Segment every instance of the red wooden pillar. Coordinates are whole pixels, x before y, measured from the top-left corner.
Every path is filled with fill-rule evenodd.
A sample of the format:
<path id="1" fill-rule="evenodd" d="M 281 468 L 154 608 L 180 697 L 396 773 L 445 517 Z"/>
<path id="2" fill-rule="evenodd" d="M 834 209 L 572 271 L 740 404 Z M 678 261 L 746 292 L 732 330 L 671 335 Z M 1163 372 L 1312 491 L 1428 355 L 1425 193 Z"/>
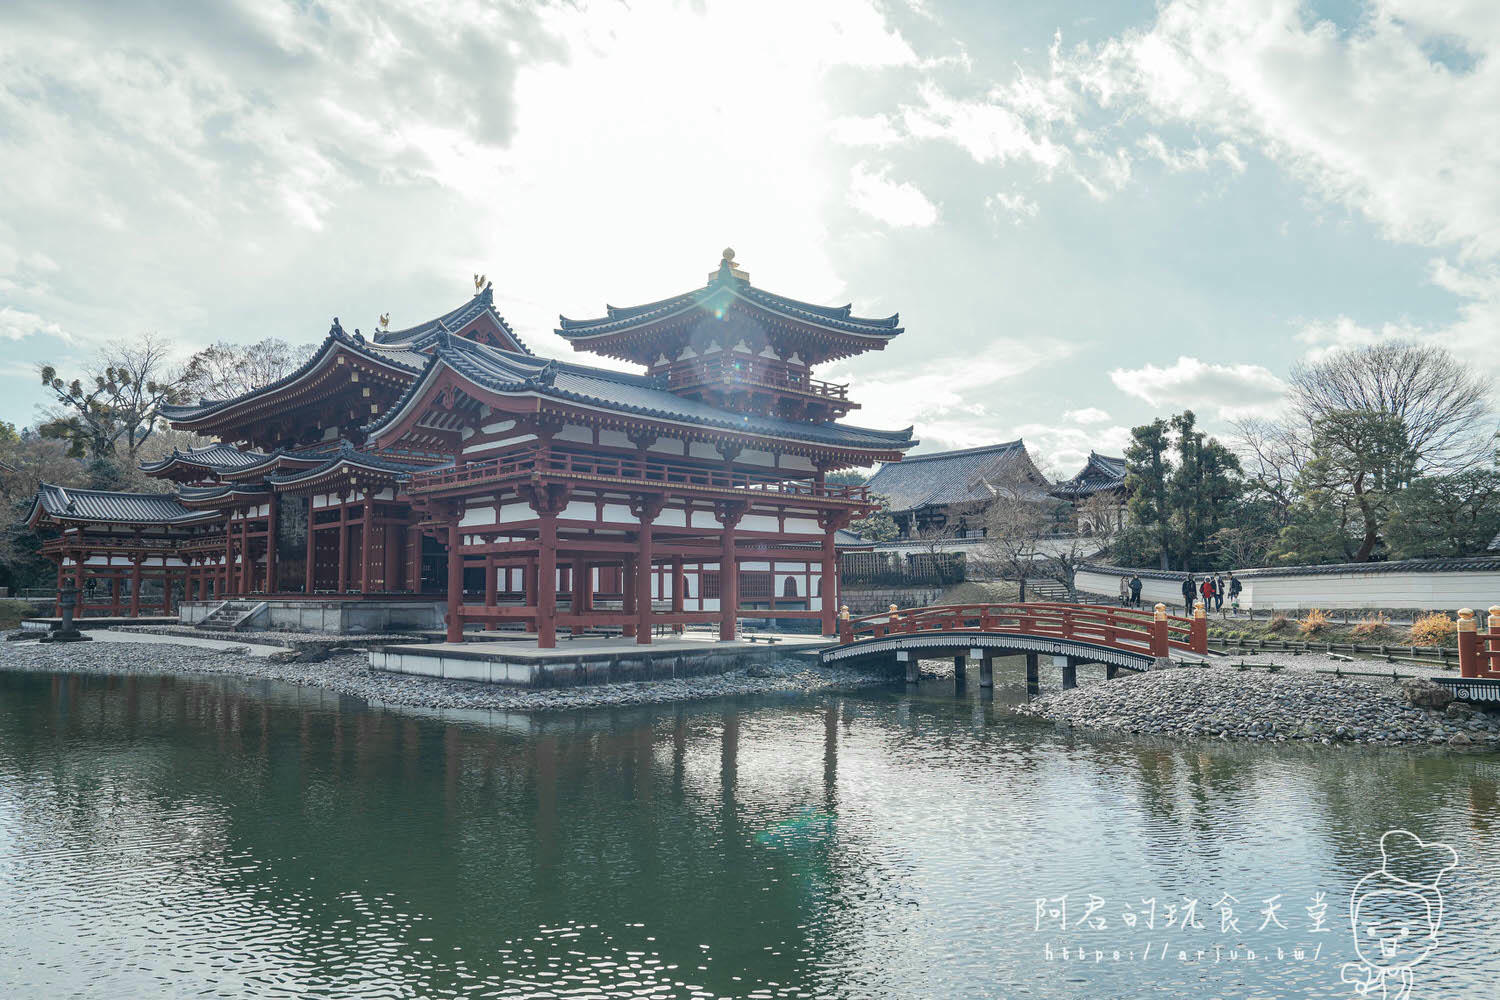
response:
<path id="1" fill-rule="evenodd" d="M 635 581 L 637 621 L 636 626 L 636 644 L 650 644 L 652 640 L 653 521 L 655 515 L 648 510 L 642 514 L 638 537 L 638 547 L 636 559 L 636 577 Z"/>
<path id="2" fill-rule="evenodd" d="M 315 512 L 313 504 L 313 498 L 309 495 L 308 502 L 306 533 L 306 560 L 304 576 L 304 592 L 309 598 L 314 594 L 316 587 L 316 553 Z"/>
<path id="3" fill-rule="evenodd" d="M 59 552 L 57 566 L 57 587 L 58 595 L 55 600 L 54 605 L 54 614 L 61 617 L 61 598 L 60 594 L 64 584 L 64 566 L 65 554 Z"/>
<path id="4" fill-rule="evenodd" d="M 233 522 L 233 513 L 232 508 L 226 515 L 224 526 L 225 544 L 223 574 L 223 588 L 221 593 L 217 595 L 220 599 L 225 598 L 231 591 L 234 543 Z"/>
<path id="5" fill-rule="evenodd" d="M 716 512 L 722 526 L 720 560 L 720 641 L 733 641 L 737 636 L 737 618 L 739 607 L 739 587 L 735 529 L 742 514 L 742 509 L 726 507 Z"/>
<path id="6" fill-rule="evenodd" d="M 344 498 L 340 497 L 339 517 L 337 522 L 338 540 L 338 568 L 336 584 L 338 594 L 342 596 L 348 590 L 348 581 L 347 508 L 343 503 Z"/>
<path id="7" fill-rule="evenodd" d="M 274 492 L 269 495 L 268 504 L 266 550 L 266 573 L 265 590 L 272 595 L 278 591 L 278 583 L 276 543 L 278 532 L 279 498 Z"/>
<path id="8" fill-rule="evenodd" d="M 402 543 L 400 526 L 388 518 L 382 529 L 383 544 L 382 579 L 382 589 L 388 593 L 400 590 L 399 557 Z"/>
<path id="9" fill-rule="evenodd" d="M 131 581 L 130 612 L 130 617 L 138 617 L 140 613 L 140 593 L 142 582 L 142 560 L 140 556 L 135 556 L 133 562 Z"/>
<path id="10" fill-rule="evenodd" d="M 523 576 L 523 587 L 525 594 L 525 602 L 528 607 L 535 608 L 540 607 L 539 588 L 539 577 L 537 559 L 534 555 L 527 559 Z M 531 621 L 531 630 L 536 632 L 536 622 L 534 617 Z"/>
<path id="11" fill-rule="evenodd" d="M 360 592 L 367 594 L 373 591 L 371 575 L 372 547 L 374 528 L 374 492 L 366 490 L 362 514 L 360 554 Z"/>
<path id="12" fill-rule="evenodd" d="M 448 524 L 447 539 L 448 554 L 447 577 L 447 622 L 446 641 L 453 643 L 463 642 L 463 622 L 461 614 L 463 591 L 463 557 L 461 549 L 462 536 L 459 523 L 460 518 L 455 512 Z"/>
<path id="13" fill-rule="evenodd" d="M 121 585 L 123 581 L 122 574 L 117 570 L 112 570 L 109 576 L 111 588 L 110 607 L 110 613 L 112 617 L 118 617 L 121 612 Z"/>
<path id="14" fill-rule="evenodd" d="M 837 593 L 838 567 L 835 543 L 837 527 L 832 523 L 825 525 L 825 530 L 822 546 L 819 589 L 821 590 L 820 603 L 820 616 L 823 636 L 833 636 L 837 632 Z"/>
<path id="15" fill-rule="evenodd" d="M 241 527 L 241 553 L 240 558 L 241 594 L 249 595 L 255 588 L 256 578 L 250 536 L 250 520 L 249 507 L 242 514 Z"/>
<path id="16" fill-rule="evenodd" d="M 487 555 L 484 559 L 485 580 L 484 585 L 484 604 L 487 609 L 494 609 L 497 604 L 497 593 L 496 566 L 494 557 Z M 498 620 L 493 618 L 485 618 L 484 623 L 484 631 L 495 631 L 498 627 Z"/>
<path id="17" fill-rule="evenodd" d="M 555 648 L 556 644 L 557 528 L 557 513 L 554 509 L 539 512 L 537 575 L 538 579 L 536 628 L 539 648 Z"/>
<path id="18" fill-rule="evenodd" d="M 638 615 L 637 600 L 638 593 L 637 574 L 637 560 L 632 556 L 628 556 L 623 561 L 621 574 L 622 612 L 627 615 Z M 622 624 L 622 635 L 626 637 L 634 637 L 636 633 L 636 621 L 632 620 Z"/>

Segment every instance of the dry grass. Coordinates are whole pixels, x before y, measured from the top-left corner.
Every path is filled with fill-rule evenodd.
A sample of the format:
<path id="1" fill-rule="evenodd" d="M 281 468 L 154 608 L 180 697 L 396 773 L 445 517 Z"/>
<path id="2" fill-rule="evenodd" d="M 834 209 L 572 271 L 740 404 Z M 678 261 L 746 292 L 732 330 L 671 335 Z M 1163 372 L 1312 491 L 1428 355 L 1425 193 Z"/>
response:
<path id="1" fill-rule="evenodd" d="M 1304 636 L 1313 636 L 1333 624 L 1323 610 L 1313 607 L 1299 623 L 1299 633 Z"/>
<path id="2" fill-rule="evenodd" d="M 1417 618 L 1410 628 L 1409 638 L 1412 644 L 1427 646 L 1446 645 L 1454 639 L 1456 634 L 1456 622 L 1443 613 L 1433 613 Z"/>
<path id="3" fill-rule="evenodd" d="M 1275 632 L 1283 631 L 1287 628 L 1289 623 L 1286 615 L 1278 613 L 1271 618 L 1266 627 L 1268 631 Z"/>
<path id="4" fill-rule="evenodd" d="M 1373 616 L 1363 619 L 1351 628 L 1351 635 L 1356 639 L 1379 638 L 1386 637 L 1390 631 L 1388 616 L 1381 612 L 1377 612 Z"/>

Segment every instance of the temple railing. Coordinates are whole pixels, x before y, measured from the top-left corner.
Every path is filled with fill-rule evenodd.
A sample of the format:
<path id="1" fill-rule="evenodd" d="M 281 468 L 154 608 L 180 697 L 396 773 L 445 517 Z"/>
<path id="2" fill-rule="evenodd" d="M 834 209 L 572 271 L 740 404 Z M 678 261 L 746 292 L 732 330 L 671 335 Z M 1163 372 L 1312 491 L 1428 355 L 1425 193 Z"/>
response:
<path id="1" fill-rule="evenodd" d="M 841 402 L 847 401 L 848 385 L 819 380 L 795 371 L 763 366 L 750 361 L 693 360 L 674 364 L 667 371 L 670 386 L 675 389 L 711 384 L 756 386 L 798 393 Z"/>
<path id="2" fill-rule="evenodd" d="M 659 460 L 609 454 L 587 454 L 549 450 L 539 450 L 500 456 L 444 469 L 413 473 L 408 492 L 419 494 L 536 475 L 623 480 L 660 487 L 674 487 L 767 494 L 866 503 L 869 495 L 864 485 L 820 484 Z"/>

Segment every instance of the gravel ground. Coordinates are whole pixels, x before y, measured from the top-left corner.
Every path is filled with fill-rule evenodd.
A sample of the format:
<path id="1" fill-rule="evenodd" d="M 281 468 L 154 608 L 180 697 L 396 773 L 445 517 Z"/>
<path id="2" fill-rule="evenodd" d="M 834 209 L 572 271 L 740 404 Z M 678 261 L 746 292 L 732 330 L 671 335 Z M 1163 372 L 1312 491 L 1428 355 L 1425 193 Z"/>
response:
<path id="1" fill-rule="evenodd" d="M 1446 669 L 1436 663 L 1427 664 L 1401 660 L 1391 663 L 1381 658 L 1356 657 L 1352 659 L 1337 659 L 1325 653 L 1247 652 L 1242 654 L 1237 652 L 1225 657 L 1209 656 L 1207 662 L 1216 667 L 1239 664 L 1273 664 L 1286 669 L 1305 672 L 1332 671 L 1337 670 L 1347 673 L 1380 673 L 1389 676 L 1393 671 L 1402 677 L 1457 676 L 1456 664 Z"/>
<path id="2" fill-rule="evenodd" d="M 0 670 L 78 672 L 102 674 L 197 675 L 216 674 L 321 687 L 379 704 L 451 709 L 548 710 L 663 703 L 756 693 L 803 692 L 885 683 L 890 679 L 844 668 L 828 668 L 790 657 L 756 670 L 769 676 L 750 676 L 744 671 L 672 680 L 552 689 L 524 689 L 371 671 L 365 652 L 341 654 L 316 663 L 281 662 L 240 654 L 181 645 L 101 642 L 46 645 L 35 642 L 11 642 L 0 645 Z"/>
<path id="3" fill-rule="evenodd" d="M 277 631 L 249 631 L 243 632 L 197 629 L 191 626 L 162 625 L 158 626 L 115 626 L 108 631 L 142 635 L 173 636 L 196 639 L 210 639 L 280 646 L 290 648 L 382 645 L 396 643 L 421 643 L 429 640 L 423 635 L 410 633 L 354 633 L 342 634 Z"/>
<path id="4" fill-rule="evenodd" d="M 1046 695 L 1018 709 L 1022 712 L 1081 729 L 1194 738 L 1239 739 L 1257 741 L 1316 741 L 1326 744 L 1352 743 L 1390 746 L 1445 745 L 1457 748 L 1500 749 L 1500 715 L 1455 702 L 1443 711 L 1409 705 L 1405 687 L 1394 683 L 1313 675 L 1300 669 L 1273 673 L 1216 666 L 1153 671 Z M 1430 697 L 1436 685 L 1406 681 Z"/>

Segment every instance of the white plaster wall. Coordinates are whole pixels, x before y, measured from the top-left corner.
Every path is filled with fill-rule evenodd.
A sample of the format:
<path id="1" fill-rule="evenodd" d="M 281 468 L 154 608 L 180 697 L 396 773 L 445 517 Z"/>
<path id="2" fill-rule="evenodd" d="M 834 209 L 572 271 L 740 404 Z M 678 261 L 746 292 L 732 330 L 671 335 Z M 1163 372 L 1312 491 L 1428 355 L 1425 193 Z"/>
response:
<path id="1" fill-rule="evenodd" d="M 742 517 L 739 526 L 740 530 L 774 532 L 779 531 L 778 518 L 765 515 L 748 514 Z"/>
<path id="2" fill-rule="evenodd" d="M 1361 572 L 1357 571 L 1296 575 L 1258 575 L 1242 577 L 1241 607 L 1265 610 L 1319 607 L 1327 609 L 1414 608 L 1452 612 L 1461 607 L 1481 609 L 1500 602 L 1500 569 L 1477 572 Z M 1143 577 L 1142 604 L 1162 602 L 1179 611 L 1183 606 L 1179 580 L 1158 580 Z M 1117 594 L 1119 575 L 1085 570 L 1078 573 L 1077 584 L 1081 590 L 1108 595 Z"/>

